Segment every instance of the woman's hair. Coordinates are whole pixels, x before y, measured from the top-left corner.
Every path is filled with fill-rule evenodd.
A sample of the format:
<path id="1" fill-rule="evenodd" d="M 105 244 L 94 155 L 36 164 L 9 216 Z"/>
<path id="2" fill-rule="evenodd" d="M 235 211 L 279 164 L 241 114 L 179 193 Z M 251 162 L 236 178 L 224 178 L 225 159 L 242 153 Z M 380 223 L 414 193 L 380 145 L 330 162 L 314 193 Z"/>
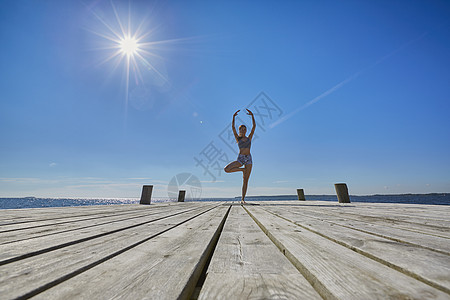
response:
<path id="1" fill-rule="evenodd" d="M 246 125 L 243 124 L 239 126 L 239 131 L 241 127 L 247 128 Z M 242 136 L 238 136 L 238 140 L 242 139 Z"/>

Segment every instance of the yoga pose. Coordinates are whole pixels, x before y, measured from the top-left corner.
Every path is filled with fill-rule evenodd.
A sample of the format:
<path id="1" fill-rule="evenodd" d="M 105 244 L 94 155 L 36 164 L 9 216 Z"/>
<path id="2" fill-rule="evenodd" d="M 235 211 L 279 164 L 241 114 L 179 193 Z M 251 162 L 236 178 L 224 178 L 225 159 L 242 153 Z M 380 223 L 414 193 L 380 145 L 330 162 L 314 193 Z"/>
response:
<path id="1" fill-rule="evenodd" d="M 246 203 L 244 199 L 246 194 L 249 179 L 252 168 L 252 158 L 250 152 L 251 142 L 256 126 L 255 118 L 252 112 L 247 108 L 247 114 L 251 116 L 253 125 L 252 129 L 248 137 L 245 136 L 247 129 L 245 125 L 239 125 L 239 135 L 236 131 L 235 126 L 235 118 L 240 110 L 236 111 L 233 116 L 232 125 L 232 129 L 237 143 L 239 147 L 239 154 L 237 160 L 230 163 L 223 170 L 228 173 L 242 171 L 243 173 L 243 179 L 242 194 L 241 203 Z"/>

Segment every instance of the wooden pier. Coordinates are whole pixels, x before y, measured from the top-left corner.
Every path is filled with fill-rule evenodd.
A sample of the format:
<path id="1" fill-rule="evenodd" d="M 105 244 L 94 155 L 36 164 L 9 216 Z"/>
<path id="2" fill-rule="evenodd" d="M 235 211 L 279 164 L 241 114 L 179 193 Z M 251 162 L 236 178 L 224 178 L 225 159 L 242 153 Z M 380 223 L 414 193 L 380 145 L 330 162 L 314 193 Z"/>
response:
<path id="1" fill-rule="evenodd" d="M 282 202 L 262 201 L 243 206 L 229 202 L 180 202 L 145 205 L 123 205 L 7 210 L 0 210 L 0 299 L 147 299 L 450 299 L 450 206 L 365 203 L 342 203 L 307 201 L 286 201 Z"/>

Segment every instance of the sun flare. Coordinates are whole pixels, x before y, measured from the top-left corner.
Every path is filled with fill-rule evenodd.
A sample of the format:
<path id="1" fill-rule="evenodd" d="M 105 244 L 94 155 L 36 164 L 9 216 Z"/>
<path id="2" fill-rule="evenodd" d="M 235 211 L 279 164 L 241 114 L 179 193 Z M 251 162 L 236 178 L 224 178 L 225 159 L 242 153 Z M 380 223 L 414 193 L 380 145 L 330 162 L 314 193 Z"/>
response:
<path id="1" fill-rule="evenodd" d="M 125 88 L 125 117 L 127 114 L 127 110 L 130 93 L 130 88 L 144 87 L 148 85 L 167 86 L 170 84 L 165 67 L 164 58 L 160 55 L 169 45 L 186 41 L 191 38 L 186 38 L 159 40 L 155 40 L 156 27 L 150 27 L 151 21 L 144 17 L 139 23 L 133 18 L 137 16 L 132 14 L 130 5 L 128 5 L 128 13 L 126 7 L 122 5 L 118 9 L 114 3 L 120 1 L 112 0 L 108 3 L 112 6 L 109 11 L 105 6 L 103 10 L 90 9 L 90 11 L 95 18 L 95 27 L 86 29 L 101 39 L 96 40 L 98 47 L 93 49 L 103 51 L 106 55 L 99 61 L 98 66 L 110 62 L 113 71 L 122 66 L 124 71 L 123 81 Z"/>
<path id="2" fill-rule="evenodd" d="M 121 52 L 127 55 L 127 56 L 131 56 L 138 53 L 139 48 L 139 44 L 137 39 L 132 37 L 126 37 L 122 39 L 121 39 L 119 43 L 120 48 Z"/>

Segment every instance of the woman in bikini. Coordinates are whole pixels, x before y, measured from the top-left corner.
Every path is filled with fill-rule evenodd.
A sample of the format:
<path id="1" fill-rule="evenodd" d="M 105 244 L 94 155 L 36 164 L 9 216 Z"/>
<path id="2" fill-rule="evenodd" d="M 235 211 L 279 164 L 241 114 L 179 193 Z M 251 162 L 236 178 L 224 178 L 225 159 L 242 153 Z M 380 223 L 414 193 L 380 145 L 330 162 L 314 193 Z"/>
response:
<path id="1" fill-rule="evenodd" d="M 244 200 L 246 194 L 248 183 L 249 178 L 252 168 L 252 158 L 250 152 L 251 142 L 256 126 L 255 118 L 252 112 L 247 109 L 247 114 L 251 116 L 253 125 L 250 133 L 247 138 L 245 135 L 247 130 L 246 125 L 239 125 L 239 135 L 236 131 L 235 126 L 235 118 L 240 110 L 236 111 L 233 116 L 232 124 L 232 128 L 234 135 L 239 147 L 239 154 L 237 160 L 230 163 L 224 168 L 225 172 L 229 173 L 241 171 L 243 172 L 243 179 L 242 194 L 241 203 L 246 203 Z"/>

